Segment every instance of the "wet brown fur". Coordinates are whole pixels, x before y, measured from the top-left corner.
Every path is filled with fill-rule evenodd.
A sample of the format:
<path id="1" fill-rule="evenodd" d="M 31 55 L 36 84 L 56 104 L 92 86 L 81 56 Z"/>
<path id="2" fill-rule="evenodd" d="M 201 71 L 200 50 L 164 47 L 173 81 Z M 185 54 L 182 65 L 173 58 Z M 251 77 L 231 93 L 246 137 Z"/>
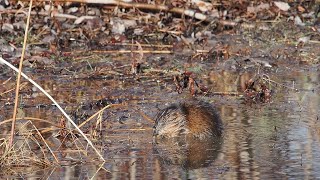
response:
<path id="1" fill-rule="evenodd" d="M 203 139 L 208 137 L 221 136 L 222 132 L 222 122 L 220 117 L 215 107 L 208 103 L 203 101 L 195 100 L 190 100 L 188 101 L 184 101 L 177 104 L 173 104 L 163 110 L 158 114 L 156 118 L 156 122 L 154 128 L 154 135 L 162 137 L 174 137 L 182 135 L 190 135 L 197 138 Z"/>

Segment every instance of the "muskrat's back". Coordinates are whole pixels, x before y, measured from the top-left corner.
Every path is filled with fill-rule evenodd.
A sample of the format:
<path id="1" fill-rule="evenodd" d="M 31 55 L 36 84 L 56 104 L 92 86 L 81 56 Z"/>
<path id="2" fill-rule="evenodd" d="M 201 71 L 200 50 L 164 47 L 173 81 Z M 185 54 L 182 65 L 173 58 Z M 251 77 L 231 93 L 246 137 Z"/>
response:
<path id="1" fill-rule="evenodd" d="M 197 100 L 192 100 L 190 101 L 184 101 L 177 104 L 173 104 L 163 110 L 157 115 L 155 124 L 154 129 L 154 135 L 162 137 L 173 137 L 183 135 L 190 135 L 197 138 L 203 139 L 208 137 L 221 136 L 222 132 L 222 122 L 220 117 L 215 108 L 209 103 Z"/>

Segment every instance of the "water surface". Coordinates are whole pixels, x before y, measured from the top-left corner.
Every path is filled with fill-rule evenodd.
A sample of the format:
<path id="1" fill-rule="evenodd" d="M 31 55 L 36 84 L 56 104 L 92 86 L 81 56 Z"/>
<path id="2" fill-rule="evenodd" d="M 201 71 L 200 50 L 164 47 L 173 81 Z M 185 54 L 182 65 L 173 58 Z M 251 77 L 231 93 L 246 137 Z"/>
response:
<path id="1" fill-rule="evenodd" d="M 78 77 L 68 74 L 64 76 L 56 75 L 45 75 L 36 80 L 41 85 L 60 103 L 75 120 L 79 124 L 103 107 L 108 104 L 123 104 L 123 106 L 106 109 L 102 115 L 102 131 L 94 142 L 101 151 L 107 161 L 103 165 L 93 161 L 85 163 L 68 161 L 62 166 L 40 169 L 28 168 L 18 175 L 13 173 L 13 177 L 46 177 L 54 179 L 85 179 L 93 177 L 97 179 L 262 179 L 315 179 L 320 177 L 320 151 L 319 140 L 320 134 L 318 73 L 312 72 L 284 72 L 280 73 L 270 73 L 270 78 L 289 87 L 293 87 L 299 91 L 294 91 L 280 86 L 272 88 L 274 92 L 272 102 L 264 104 L 244 104 L 242 99 L 237 96 L 223 96 L 215 95 L 198 97 L 216 105 L 224 123 L 223 139 L 198 142 L 170 142 L 154 144 L 152 136 L 152 123 L 144 118 L 144 114 L 153 118 L 159 110 L 174 102 L 178 101 L 187 97 L 187 93 L 179 94 L 174 92 L 175 88 L 170 75 L 162 73 L 146 73 L 139 76 L 121 75 L 122 74 L 88 77 Z M 24 117 L 37 117 L 58 123 L 62 116 L 49 100 L 30 84 L 27 84 L 21 92 L 22 100 L 19 105 Z M 242 73 L 221 71 L 207 73 L 203 76 L 198 76 L 202 83 L 210 87 L 212 92 L 243 92 L 244 84 L 255 73 Z M 14 96 L 9 93 L 2 96 L 1 100 L 0 121 L 11 118 L 13 105 L 6 101 Z M 95 121 L 81 128 L 88 134 Z M 6 88 L 14 87 L 14 79 L 6 83 Z M 9 76 L 1 78 L 1 82 L 5 82 Z M 49 125 L 34 123 L 40 127 Z M 3 137 L 9 129 L 4 128 Z M 8 174 L 3 177 L 12 177 Z M 47 137 L 55 135 L 50 133 Z"/>

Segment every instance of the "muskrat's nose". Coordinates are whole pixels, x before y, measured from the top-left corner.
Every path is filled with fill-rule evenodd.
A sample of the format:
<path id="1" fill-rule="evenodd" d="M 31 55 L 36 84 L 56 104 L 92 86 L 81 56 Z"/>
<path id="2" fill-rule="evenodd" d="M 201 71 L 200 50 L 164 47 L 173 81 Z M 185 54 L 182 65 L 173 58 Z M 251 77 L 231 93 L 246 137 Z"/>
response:
<path id="1" fill-rule="evenodd" d="M 155 144 L 159 144 L 157 142 L 160 138 L 159 139 L 160 136 L 158 134 L 154 133 L 153 136 L 153 143 Z"/>

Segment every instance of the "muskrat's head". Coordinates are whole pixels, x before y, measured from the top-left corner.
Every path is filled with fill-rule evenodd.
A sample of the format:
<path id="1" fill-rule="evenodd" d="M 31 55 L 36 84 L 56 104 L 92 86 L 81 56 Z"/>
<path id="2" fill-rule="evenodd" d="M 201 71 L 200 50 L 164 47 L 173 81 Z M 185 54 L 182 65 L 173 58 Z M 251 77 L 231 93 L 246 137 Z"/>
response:
<path id="1" fill-rule="evenodd" d="M 154 129 L 154 136 L 165 137 L 175 137 L 183 134 L 187 134 L 188 132 L 187 123 L 185 119 L 185 115 L 181 113 L 180 109 L 179 104 L 172 104 L 172 105 L 163 110 L 159 112 L 156 118 Z"/>
<path id="2" fill-rule="evenodd" d="M 177 104 L 174 104 L 168 107 L 163 110 L 157 115 L 155 124 L 154 129 L 154 136 L 165 137 L 176 137 L 182 135 L 187 135 L 201 139 L 204 139 L 208 137 L 216 137 L 221 136 L 222 132 L 222 122 L 219 115 L 214 107 L 209 103 L 197 100 L 190 100 L 188 101 L 184 101 Z"/>

